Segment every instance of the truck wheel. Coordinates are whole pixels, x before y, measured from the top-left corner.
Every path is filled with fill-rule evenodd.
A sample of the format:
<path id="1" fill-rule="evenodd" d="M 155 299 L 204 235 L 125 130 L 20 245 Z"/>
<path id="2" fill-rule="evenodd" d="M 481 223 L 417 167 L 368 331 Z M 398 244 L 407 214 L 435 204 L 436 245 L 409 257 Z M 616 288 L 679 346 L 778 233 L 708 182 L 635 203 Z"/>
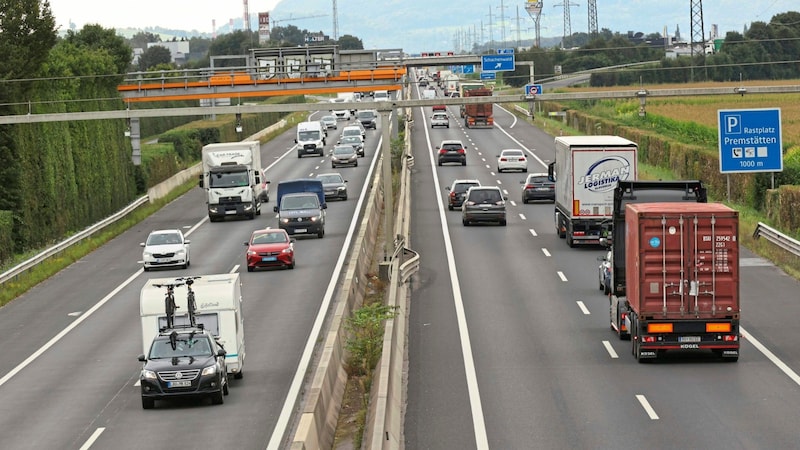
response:
<path id="1" fill-rule="evenodd" d="M 240 367 L 239 371 L 234 374 L 234 379 L 242 379 L 243 377 L 243 371 Z"/>

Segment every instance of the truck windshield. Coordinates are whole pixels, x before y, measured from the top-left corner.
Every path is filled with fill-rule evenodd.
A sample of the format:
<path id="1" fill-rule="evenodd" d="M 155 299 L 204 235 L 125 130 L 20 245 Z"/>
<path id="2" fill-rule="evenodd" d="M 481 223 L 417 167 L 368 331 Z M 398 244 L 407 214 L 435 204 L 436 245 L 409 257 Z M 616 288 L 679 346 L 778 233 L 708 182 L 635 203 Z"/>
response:
<path id="1" fill-rule="evenodd" d="M 225 172 L 221 173 L 212 173 L 210 177 L 210 188 L 235 187 L 244 187 L 249 186 L 249 182 L 247 172 Z"/>
<path id="2" fill-rule="evenodd" d="M 298 140 L 303 141 L 319 140 L 319 131 L 300 131 L 298 134 Z"/>
<path id="3" fill-rule="evenodd" d="M 317 196 L 297 196 L 295 197 L 285 197 L 282 202 L 281 209 L 287 210 L 306 209 L 318 209 Z"/>

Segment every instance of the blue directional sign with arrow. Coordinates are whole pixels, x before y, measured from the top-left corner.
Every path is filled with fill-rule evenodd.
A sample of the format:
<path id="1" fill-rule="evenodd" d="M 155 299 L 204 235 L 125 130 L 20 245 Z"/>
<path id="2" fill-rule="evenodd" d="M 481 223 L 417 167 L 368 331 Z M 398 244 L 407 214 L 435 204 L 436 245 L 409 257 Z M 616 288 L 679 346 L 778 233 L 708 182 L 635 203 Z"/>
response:
<path id="1" fill-rule="evenodd" d="M 511 71 L 515 70 L 515 61 L 514 54 L 502 54 L 498 55 L 481 55 L 481 71 Z"/>

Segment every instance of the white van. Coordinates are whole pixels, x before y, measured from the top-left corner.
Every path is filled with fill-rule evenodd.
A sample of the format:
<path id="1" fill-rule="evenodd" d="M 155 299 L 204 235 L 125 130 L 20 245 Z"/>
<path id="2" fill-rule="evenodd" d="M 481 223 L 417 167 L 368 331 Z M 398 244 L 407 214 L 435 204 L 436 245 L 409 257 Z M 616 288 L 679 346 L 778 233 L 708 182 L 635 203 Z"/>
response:
<path id="1" fill-rule="evenodd" d="M 385 90 L 377 90 L 379 91 L 374 91 L 373 100 L 377 102 L 378 101 L 387 101 L 391 100 L 391 98 L 389 92 Z"/>
<path id="2" fill-rule="evenodd" d="M 233 374 L 236 379 L 241 378 L 245 353 L 242 308 L 241 281 L 238 273 L 203 275 L 193 280 L 192 288 L 194 292 L 197 311 L 195 315 L 196 323 L 212 333 L 218 342 L 226 351 L 226 362 L 228 373 Z M 147 280 L 140 293 L 140 313 L 142 332 L 143 353 L 148 354 L 152 342 L 161 329 L 167 329 L 167 320 L 165 306 L 166 287 L 156 285 L 181 283 L 181 279 L 171 278 L 156 278 Z M 180 286 L 175 286 L 173 294 L 177 308 L 174 318 L 173 328 L 185 327 L 190 324 L 187 312 L 187 287 L 185 283 Z"/>
<path id="3" fill-rule="evenodd" d="M 295 141 L 297 145 L 298 154 L 298 158 L 302 158 L 306 154 L 316 154 L 320 156 L 324 155 L 325 133 L 319 121 L 300 122 L 297 127 L 297 135 Z"/>

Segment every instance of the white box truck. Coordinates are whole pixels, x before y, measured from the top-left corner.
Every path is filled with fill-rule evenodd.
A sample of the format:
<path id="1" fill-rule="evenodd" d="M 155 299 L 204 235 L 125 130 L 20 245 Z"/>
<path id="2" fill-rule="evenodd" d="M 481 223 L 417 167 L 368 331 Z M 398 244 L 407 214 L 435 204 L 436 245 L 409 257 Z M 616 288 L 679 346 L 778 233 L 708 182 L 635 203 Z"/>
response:
<path id="1" fill-rule="evenodd" d="M 192 287 L 195 296 L 196 310 L 195 316 L 196 324 L 211 332 L 217 341 L 226 351 L 226 363 L 229 374 L 233 374 L 236 379 L 241 378 L 245 354 L 242 305 L 243 300 L 239 273 L 203 275 L 193 279 Z M 177 307 L 172 328 L 184 328 L 190 325 L 187 302 L 188 291 L 186 283 L 180 278 L 155 278 L 147 280 L 140 293 L 140 313 L 142 332 L 143 354 L 148 354 L 152 342 L 162 329 L 167 329 L 166 301 L 166 285 L 179 285 L 173 288 L 173 296 Z"/>
<path id="2" fill-rule="evenodd" d="M 551 180 L 555 182 L 555 225 L 559 238 L 565 238 L 568 246 L 600 244 L 600 237 L 606 237 L 613 214 L 613 193 L 618 181 L 636 181 L 638 172 L 637 158 L 638 145 L 632 141 L 616 136 L 560 136 L 555 138 L 555 161 L 549 165 L 548 174 Z"/>
<path id="3" fill-rule="evenodd" d="M 256 141 L 240 141 L 242 142 L 208 144 L 202 148 L 202 171 L 200 178 L 199 187 L 206 189 L 206 199 L 210 221 L 217 221 L 229 216 L 244 216 L 250 219 L 254 219 L 256 215 L 260 215 L 263 185 L 261 179 L 261 164 L 260 143 Z"/>

